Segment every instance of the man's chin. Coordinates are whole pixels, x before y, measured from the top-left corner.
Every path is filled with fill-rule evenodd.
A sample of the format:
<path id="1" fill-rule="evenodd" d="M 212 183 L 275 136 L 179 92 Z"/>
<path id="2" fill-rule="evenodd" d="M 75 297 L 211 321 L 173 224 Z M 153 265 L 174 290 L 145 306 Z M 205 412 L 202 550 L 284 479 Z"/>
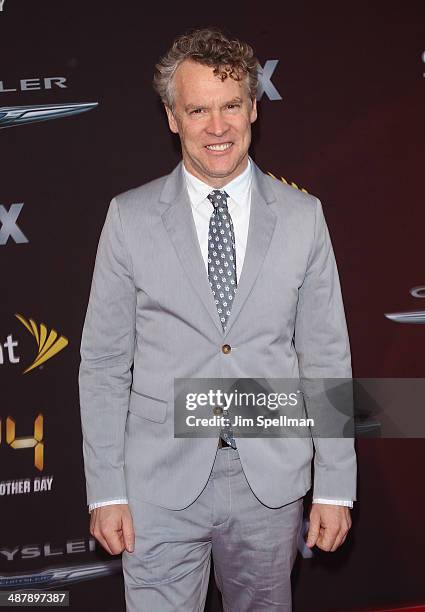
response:
<path id="1" fill-rule="evenodd" d="M 213 178 L 222 178 L 224 179 L 231 175 L 232 175 L 236 168 L 233 167 L 229 169 L 204 169 L 203 173 L 207 176 Z"/>
<path id="2" fill-rule="evenodd" d="M 242 168 L 242 160 L 237 161 L 232 163 L 225 163 L 203 164 L 199 164 L 198 169 L 206 176 L 211 178 L 220 179 L 225 179 L 233 174 L 238 171 L 238 167 L 241 166 Z"/>

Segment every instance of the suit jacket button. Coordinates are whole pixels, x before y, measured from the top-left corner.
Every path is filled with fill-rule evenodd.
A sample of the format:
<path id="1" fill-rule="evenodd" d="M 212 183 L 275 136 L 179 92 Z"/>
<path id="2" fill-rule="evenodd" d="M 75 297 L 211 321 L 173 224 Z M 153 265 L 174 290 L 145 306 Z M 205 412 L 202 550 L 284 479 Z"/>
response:
<path id="1" fill-rule="evenodd" d="M 222 346 L 222 351 L 225 355 L 226 354 L 230 353 L 231 349 L 231 346 L 227 344 L 226 344 Z"/>
<path id="2" fill-rule="evenodd" d="M 217 406 L 215 408 L 214 406 L 213 412 L 215 416 L 219 416 L 223 414 L 223 409 L 221 407 Z"/>

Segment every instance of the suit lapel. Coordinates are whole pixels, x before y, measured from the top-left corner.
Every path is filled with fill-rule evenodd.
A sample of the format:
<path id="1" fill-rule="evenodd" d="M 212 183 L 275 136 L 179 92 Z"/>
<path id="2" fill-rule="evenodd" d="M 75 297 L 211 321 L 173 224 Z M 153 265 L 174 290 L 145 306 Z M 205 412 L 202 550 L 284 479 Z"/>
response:
<path id="1" fill-rule="evenodd" d="M 264 175 L 257 165 L 253 163 L 253 171 L 250 216 L 245 256 L 236 292 L 224 337 L 228 335 L 243 306 L 251 291 L 262 266 L 272 238 L 276 222 L 276 216 L 268 204 L 276 199 L 266 181 Z"/>
<path id="2" fill-rule="evenodd" d="M 161 194 L 160 201 L 168 206 L 162 214 L 163 222 L 183 268 L 188 277 L 193 289 L 201 301 L 218 331 L 223 337 L 227 336 L 251 290 L 262 266 L 272 237 L 276 222 L 276 216 L 268 205 L 275 197 L 266 182 L 260 169 L 253 162 L 253 172 L 251 206 L 246 251 L 242 270 L 227 326 L 226 332 L 224 335 L 204 264 L 188 195 L 182 170 L 181 162 L 169 176 Z"/>
<path id="3" fill-rule="evenodd" d="M 175 249 L 182 266 L 185 271 L 194 290 L 200 299 L 217 329 L 222 335 L 223 331 L 209 282 L 200 247 L 194 220 L 182 170 L 181 162 L 170 175 L 165 184 L 161 197 L 161 201 L 170 205 L 162 215 L 163 222 Z"/>

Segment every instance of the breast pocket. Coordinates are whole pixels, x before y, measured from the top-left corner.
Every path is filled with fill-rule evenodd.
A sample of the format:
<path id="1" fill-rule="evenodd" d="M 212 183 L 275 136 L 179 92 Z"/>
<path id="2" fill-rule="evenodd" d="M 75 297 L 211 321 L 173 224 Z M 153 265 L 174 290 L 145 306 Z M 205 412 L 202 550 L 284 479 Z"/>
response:
<path id="1" fill-rule="evenodd" d="M 167 401 L 131 390 L 129 406 L 129 412 L 139 417 L 152 421 L 160 423 L 164 423 L 167 415 Z"/>

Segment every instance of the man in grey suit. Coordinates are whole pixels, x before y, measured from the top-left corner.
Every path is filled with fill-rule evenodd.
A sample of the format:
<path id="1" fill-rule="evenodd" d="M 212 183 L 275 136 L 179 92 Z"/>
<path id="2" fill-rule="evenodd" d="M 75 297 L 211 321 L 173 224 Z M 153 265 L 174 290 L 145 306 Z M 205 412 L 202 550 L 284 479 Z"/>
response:
<path id="1" fill-rule="evenodd" d="M 218 30 L 203 29 L 178 37 L 156 67 L 154 85 L 165 106 L 170 129 L 180 137 L 183 160 L 169 175 L 121 194 L 111 201 L 99 242 L 81 346 L 81 362 L 79 379 L 84 458 L 91 532 L 110 554 L 122 554 L 127 609 L 131 611 L 196 611 L 204 609 L 212 553 L 216 578 L 226 612 L 291 611 L 290 579 L 302 517 L 303 497 L 311 485 L 311 464 L 314 456 L 315 477 L 307 545 L 334 552 L 344 541 L 351 524 L 350 513 L 356 490 L 356 458 L 352 438 L 237 437 L 230 427 L 220 429 L 220 437 L 175 438 L 173 424 L 175 378 L 351 378 L 350 349 L 336 264 L 320 200 L 265 175 L 248 156 L 252 124 L 256 118 L 257 62 L 249 45 L 227 37 Z"/>

